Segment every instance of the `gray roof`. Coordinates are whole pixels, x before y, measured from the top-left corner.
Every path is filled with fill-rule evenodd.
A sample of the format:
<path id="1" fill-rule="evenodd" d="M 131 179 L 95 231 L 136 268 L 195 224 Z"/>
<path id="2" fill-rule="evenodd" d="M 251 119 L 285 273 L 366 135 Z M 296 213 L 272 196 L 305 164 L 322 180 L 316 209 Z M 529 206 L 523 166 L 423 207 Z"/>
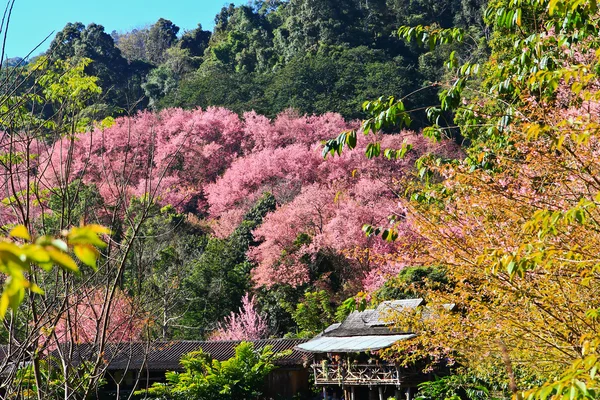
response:
<path id="1" fill-rule="evenodd" d="M 103 353 L 103 360 L 108 370 L 136 370 L 143 369 L 164 371 L 169 370 L 181 370 L 180 360 L 182 356 L 190 352 L 201 350 L 209 354 L 213 360 L 226 361 L 235 355 L 235 348 L 241 341 L 182 341 L 160 342 L 150 342 L 108 343 Z M 260 350 L 269 344 L 275 353 L 291 350 L 290 354 L 275 360 L 276 365 L 300 366 L 306 361 L 306 354 L 294 349 L 299 345 L 304 343 L 307 339 L 267 339 L 253 341 L 256 350 Z M 97 354 L 96 347 L 92 344 L 75 344 L 72 363 L 77 364 L 83 360 L 90 360 Z"/>
<path id="2" fill-rule="evenodd" d="M 391 312 L 409 309 L 414 309 L 424 304 L 424 299 L 407 299 L 382 302 L 376 309 L 371 309 L 360 312 L 356 311 L 352 313 L 341 323 L 331 325 L 323 332 L 312 340 L 297 346 L 299 350 L 310 352 L 360 352 L 372 350 L 378 350 L 389 347 L 397 341 L 413 338 L 415 334 L 409 330 L 392 327 L 392 323 L 388 320 Z"/>
<path id="3" fill-rule="evenodd" d="M 323 331 L 323 334 L 326 334 L 334 330 L 339 328 L 341 325 L 341 323 L 335 323 L 333 324 L 332 324 Z"/>
<path id="4" fill-rule="evenodd" d="M 408 309 L 414 309 L 424 304 L 424 300 L 420 298 L 416 299 L 411 299 L 387 301 L 382 302 L 369 316 L 366 322 L 368 326 L 387 326 L 391 324 L 388 320 L 392 312 Z"/>
<path id="5" fill-rule="evenodd" d="M 407 299 L 382 302 L 376 309 L 371 309 L 360 312 L 356 311 L 352 313 L 340 324 L 336 328 L 335 324 L 329 327 L 323 332 L 322 336 L 339 337 L 363 336 L 374 335 L 388 335 L 413 333 L 405 329 L 391 328 L 391 322 L 387 319 L 390 317 L 390 313 L 407 309 L 413 309 L 424 304 L 424 299 Z"/>
<path id="6" fill-rule="evenodd" d="M 413 334 L 406 334 L 402 335 L 375 335 L 347 337 L 328 337 L 324 336 L 316 338 L 308 342 L 298 345 L 297 348 L 304 351 L 313 353 L 342 352 L 362 352 L 379 350 L 389 347 L 396 342 L 400 340 L 409 339 L 416 336 Z"/>

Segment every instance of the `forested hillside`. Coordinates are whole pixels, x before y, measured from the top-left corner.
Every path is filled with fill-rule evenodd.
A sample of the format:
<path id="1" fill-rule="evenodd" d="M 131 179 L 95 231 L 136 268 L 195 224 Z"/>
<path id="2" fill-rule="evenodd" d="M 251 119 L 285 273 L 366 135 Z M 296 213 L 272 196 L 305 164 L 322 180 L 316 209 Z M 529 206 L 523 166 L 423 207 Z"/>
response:
<path id="1" fill-rule="evenodd" d="M 208 31 L 199 26 L 192 31 L 182 32 L 175 21 L 161 19 L 152 25 L 127 32 L 105 32 L 102 25 L 73 23 L 58 32 L 47 53 L 57 59 L 84 57 L 93 60 L 85 71 L 99 78 L 98 85 L 104 89 L 102 101 L 105 105 L 96 115 L 121 115 L 148 108 L 155 110 L 172 107 L 192 108 L 196 107 L 223 106 L 237 113 L 253 111 L 271 118 L 291 107 L 301 114 L 318 114 L 336 112 L 349 119 L 364 117 L 360 107 L 363 101 L 381 96 L 409 96 L 409 103 L 417 107 L 429 105 L 435 100 L 437 90 L 429 84 L 440 81 L 443 74 L 442 64 L 449 49 L 429 52 L 400 40 L 395 33 L 398 26 L 418 24 L 465 28 L 476 37 L 484 37 L 487 33 L 482 20 L 484 0 L 455 1 L 355 0 L 333 1 L 292 0 L 288 1 L 257 1 L 250 5 L 224 7 L 216 17 L 214 31 Z"/>
<path id="2" fill-rule="evenodd" d="M 102 356 L 106 343 L 182 339 L 240 340 L 279 337 L 310 338 L 354 312 L 394 299 L 423 298 L 427 306 L 390 316 L 396 327 L 414 329 L 419 335 L 400 342 L 380 355 L 412 371 L 445 374 L 420 387 L 421 399 L 594 399 L 598 397 L 598 218 L 600 183 L 598 158 L 599 10 L 592 0 L 272 0 L 222 8 L 211 32 L 200 27 L 183 33 L 174 21 L 164 20 L 127 32 L 106 32 L 100 24 L 71 23 L 57 33 L 47 53 L 29 60 L 13 59 L 3 65 L 0 99 L 0 228 L 7 240 L 0 241 L 0 271 L 7 276 L 0 304 L 5 323 L 0 338 L 26 366 L 8 380 L 7 387 L 22 394 L 21 382 L 34 382 L 38 397 L 88 397 L 102 382 Z M 95 358 L 72 366 L 68 344 L 95 345 Z M 61 372 L 42 387 L 42 375 L 50 370 L 40 355 L 58 349 Z"/>
<path id="3" fill-rule="evenodd" d="M 402 160 L 370 161 L 361 155 L 369 142 L 359 139 L 359 149 L 337 161 L 324 161 L 319 143 L 357 125 L 363 101 L 381 95 L 406 96 L 416 109 L 414 127 L 425 122 L 424 106 L 436 101 L 438 88 L 431 84 L 443 78 L 443 61 L 451 47 L 429 52 L 397 38 L 396 27 L 409 23 L 434 23 L 442 27 L 461 26 L 484 39 L 483 2 L 335 2 L 305 1 L 256 2 L 251 5 L 222 7 L 211 33 L 201 28 L 182 33 L 174 22 L 162 19 L 152 25 L 127 32 L 106 33 L 100 24 L 71 23 L 55 35 L 46 56 L 30 61 L 12 60 L 8 72 L 48 76 L 34 93 L 23 93 L 23 101 L 43 104 L 36 113 L 41 125 L 26 144 L 47 155 L 30 161 L 38 173 L 32 178 L 26 171 L 13 190 L 23 193 L 28 179 L 44 190 L 44 200 L 26 204 L 27 211 L 22 211 L 41 232 L 52 234 L 82 219 L 111 227 L 120 246 L 126 246 L 119 262 L 119 289 L 144 304 L 154 326 L 151 333 L 166 339 L 207 337 L 227 314 L 237 309 L 245 292 L 255 293 L 257 305 L 269 319 L 269 335 L 311 335 L 336 318 L 334 308 L 360 291 L 374 292 L 407 263 L 395 261 L 392 255 L 401 249 L 409 255 L 418 241 L 407 224 L 402 240 L 396 243 L 363 236 L 362 225 L 383 223 L 390 214 L 404 214 L 396 199 L 410 184 L 418 157 L 432 151 L 444 157 L 457 157 L 462 151 L 450 141 L 433 145 L 413 131 L 390 130 L 383 143 L 412 149 Z M 326 319 L 315 318 L 323 310 L 303 308 L 303 299 L 310 295 L 328 299 L 316 308 L 327 308 Z M 76 99 L 55 91 L 69 75 L 71 90 L 82 90 Z M 0 210 L 6 222 L 20 222 L 13 205 L 8 203 Z M 80 63 L 68 73 L 68 63 Z M 485 45 L 476 53 L 485 56 Z M 135 230 L 127 221 L 136 221 Z"/>

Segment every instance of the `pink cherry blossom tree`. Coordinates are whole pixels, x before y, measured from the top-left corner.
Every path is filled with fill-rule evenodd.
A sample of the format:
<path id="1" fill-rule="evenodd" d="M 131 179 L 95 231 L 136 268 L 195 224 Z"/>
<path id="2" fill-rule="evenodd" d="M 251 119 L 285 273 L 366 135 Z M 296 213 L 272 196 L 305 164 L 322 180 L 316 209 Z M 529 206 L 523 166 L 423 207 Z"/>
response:
<path id="1" fill-rule="evenodd" d="M 106 290 L 99 288 L 86 289 L 74 294 L 69 301 L 71 305 L 60 317 L 50 339 L 60 343 L 93 343 L 98 340 L 103 323 L 103 319 L 107 317 L 107 342 L 129 342 L 141 339 L 143 326 L 147 322 L 144 317 L 144 312 L 134 304 L 133 300 L 121 291 L 117 291 L 113 302 L 113 306 L 107 315 L 103 315 L 102 309 L 107 296 Z"/>
<path id="2" fill-rule="evenodd" d="M 237 341 L 246 340 L 257 340 L 267 338 L 269 334 L 267 320 L 256 311 L 256 306 L 254 298 L 247 294 L 242 299 L 242 305 L 237 313 L 232 312 L 218 327 L 211 336 L 211 340 L 233 340 Z"/>
<path id="3" fill-rule="evenodd" d="M 393 244 L 376 237 L 367 238 L 361 229 L 363 224 L 385 225 L 390 214 L 404 219 L 404 210 L 399 197 L 414 174 L 414 163 L 419 156 L 432 152 L 445 156 L 457 155 L 458 147 L 450 142 L 432 143 L 413 132 L 406 131 L 393 135 L 382 135 L 378 139 L 384 148 L 400 148 L 407 144 L 412 147 L 404 158 L 396 160 L 381 158 L 367 160 L 364 151 L 369 142 L 366 137 L 360 137 L 357 148 L 333 159 L 325 160 L 320 155 L 320 141 L 310 142 L 320 137 L 312 129 L 318 122 L 325 132 L 332 131 L 331 120 L 339 130 L 350 126 L 332 116 L 314 117 L 310 120 L 283 115 L 269 124 L 266 118 L 252 114 L 247 116 L 247 124 L 260 132 L 254 138 L 258 151 L 251 151 L 236 159 L 221 177 L 206 188 L 211 214 L 222 223 L 218 225 L 220 234 L 225 235 L 239 220 L 240 210 L 246 210 L 263 191 L 274 193 L 280 206 L 277 210 L 266 217 L 262 225 L 254 231 L 255 238 L 262 244 L 249 250 L 249 257 L 257 263 L 252 277 L 258 286 L 270 287 L 277 284 L 299 286 L 311 283 L 306 259 L 315 257 L 323 252 L 342 254 L 346 259 L 343 271 L 337 271 L 348 281 L 373 289 L 387 277 L 399 271 L 403 263 L 389 261 L 387 254 L 402 251 L 410 263 L 412 253 L 410 249 L 418 239 L 407 220 L 400 224 L 401 240 Z M 288 136 L 276 127 L 289 125 L 299 133 Z M 310 238 L 308 242 L 298 245 L 295 240 L 302 234 Z M 328 125 L 318 118 L 329 120 Z"/>
<path id="4" fill-rule="evenodd" d="M 60 183 L 82 178 L 86 184 L 95 184 L 106 204 L 112 207 L 122 203 L 127 204 L 132 197 L 148 196 L 161 205 L 170 204 L 181 210 L 201 211 L 203 206 L 203 185 L 216 179 L 240 153 L 244 135 L 242 122 L 235 114 L 222 108 L 210 108 L 205 111 L 199 109 L 190 111 L 178 109 L 167 109 L 158 113 L 142 112 L 132 117 L 117 118 L 113 126 L 103 129 L 96 129 L 79 136 L 75 142 L 66 137 L 54 144 L 50 164 L 44 171 L 44 184 L 50 191 Z M 67 171 L 62 154 L 71 153 L 72 160 Z"/>

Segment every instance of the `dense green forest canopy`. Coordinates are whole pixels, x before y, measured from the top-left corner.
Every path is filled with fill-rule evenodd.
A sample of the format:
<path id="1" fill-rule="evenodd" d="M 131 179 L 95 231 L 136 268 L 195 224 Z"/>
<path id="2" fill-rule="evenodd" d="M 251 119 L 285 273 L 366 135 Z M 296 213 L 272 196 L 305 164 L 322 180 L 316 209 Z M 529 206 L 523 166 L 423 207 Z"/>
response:
<path id="1" fill-rule="evenodd" d="M 361 107 L 363 101 L 381 96 L 409 97 L 408 102 L 416 108 L 432 104 L 436 100 L 437 90 L 429 85 L 442 79 L 443 61 L 449 49 L 430 52 L 398 39 L 395 32 L 398 26 L 418 24 L 465 28 L 478 38 L 487 34 L 482 19 L 484 0 L 455 1 L 403 0 L 354 0 L 332 1 L 291 0 L 287 1 L 257 1 L 248 5 L 224 7 L 215 18 L 215 26 L 212 32 L 204 30 L 201 25 L 192 31 L 181 32 L 175 21 L 160 19 L 152 25 L 127 32 L 106 32 L 100 24 L 70 23 L 56 35 L 47 54 L 57 59 L 86 57 L 93 61 L 85 71 L 99 78 L 98 84 L 103 90 L 104 114 L 116 116 L 147 108 L 156 110 L 173 106 L 189 108 L 215 106 L 222 106 L 239 113 L 253 110 L 270 118 L 291 107 L 302 114 L 337 112 L 350 119 L 364 117 Z M 415 124 L 423 123 L 421 114 Z"/>

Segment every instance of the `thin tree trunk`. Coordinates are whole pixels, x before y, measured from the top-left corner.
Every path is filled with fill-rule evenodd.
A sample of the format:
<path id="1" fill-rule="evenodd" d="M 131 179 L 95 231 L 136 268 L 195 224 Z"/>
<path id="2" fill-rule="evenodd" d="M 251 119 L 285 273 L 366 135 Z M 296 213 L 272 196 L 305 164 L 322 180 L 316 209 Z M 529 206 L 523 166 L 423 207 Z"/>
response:
<path id="1" fill-rule="evenodd" d="M 505 366 L 509 380 L 509 388 L 513 396 L 517 400 L 522 400 L 522 397 L 517 385 L 515 376 L 509 351 L 506 345 L 502 339 L 498 339 L 498 343 L 500 350 L 503 362 Z"/>

